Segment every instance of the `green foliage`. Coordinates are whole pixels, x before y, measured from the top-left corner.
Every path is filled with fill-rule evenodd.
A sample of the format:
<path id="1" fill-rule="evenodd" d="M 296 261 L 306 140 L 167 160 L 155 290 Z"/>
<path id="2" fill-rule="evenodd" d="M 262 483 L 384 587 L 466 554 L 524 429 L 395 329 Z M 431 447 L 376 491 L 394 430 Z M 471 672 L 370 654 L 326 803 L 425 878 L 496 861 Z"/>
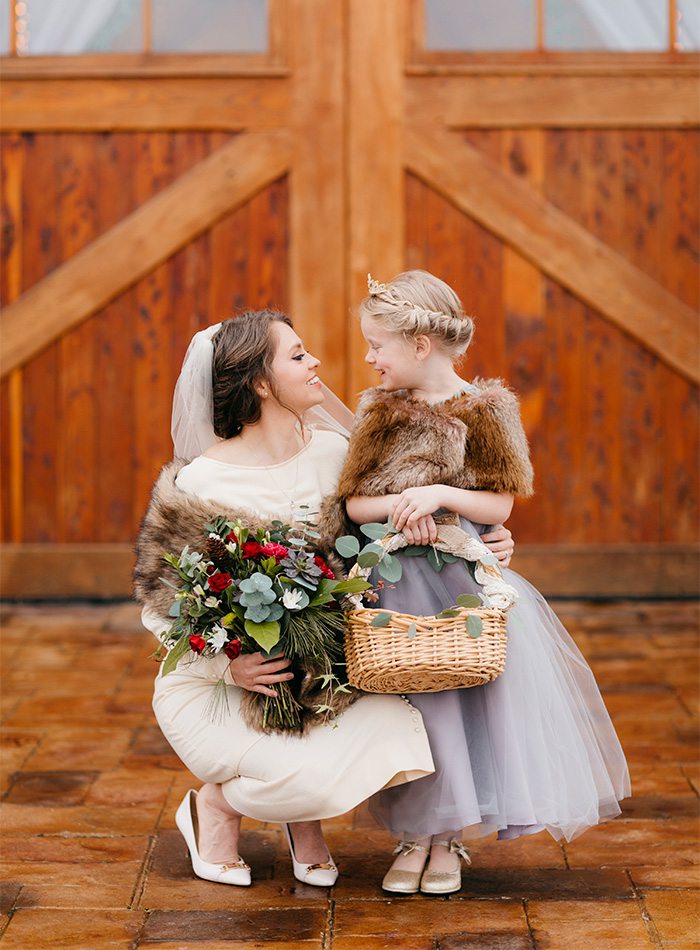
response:
<path id="1" fill-rule="evenodd" d="M 378 569 L 379 573 L 383 579 L 390 583 L 396 583 L 401 579 L 403 570 L 401 563 L 399 559 L 390 554 L 385 554 L 383 559 L 379 562 Z"/>
<path id="2" fill-rule="evenodd" d="M 163 663 L 162 675 L 164 676 L 175 668 L 179 660 L 190 650 L 190 646 L 188 637 L 183 635 L 175 644 L 170 650 Z"/>
<path id="3" fill-rule="evenodd" d="M 256 622 L 246 618 L 244 625 L 245 631 L 260 647 L 264 652 L 268 653 L 280 641 L 280 624 L 278 621 Z"/>
<path id="4" fill-rule="evenodd" d="M 340 555 L 345 558 L 351 558 L 357 555 L 360 550 L 360 545 L 358 539 L 351 535 L 347 535 L 338 538 L 335 543 L 335 548 Z"/>
<path id="5" fill-rule="evenodd" d="M 388 532 L 388 526 L 384 524 L 375 523 L 369 523 L 360 525 L 360 531 L 367 537 L 373 540 L 380 540 L 384 538 Z"/>
<path id="6" fill-rule="evenodd" d="M 456 602 L 460 607 L 469 608 L 477 608 L 481 606 L 481 600 L 478 596 L 470 594 L 462 594 L 457 597 Z"/>
<path id="7" fill-rule="evenodd" d="M 414 639 L 417 633 L 417 627 L 415 622 L 412 622 L 409 626 L 407 631 L 407 635 L 408 639 Z"/>
<path id="8" fill-rule="evenodd" d="M 473 615 L 468 615 L 466 623 L 466 630 L 469 636 L 473 638 L 477 638 L 480 637 L 483 631 L 483 623 L 481 617 Z"/>
<path id="9" fill-rule="evenodd" d="M 372 627 L 383 627 L 388 625 L 392 618 L 392 612 L 384 611 L 379 613 L 372 619 L 371 624 Z"/>

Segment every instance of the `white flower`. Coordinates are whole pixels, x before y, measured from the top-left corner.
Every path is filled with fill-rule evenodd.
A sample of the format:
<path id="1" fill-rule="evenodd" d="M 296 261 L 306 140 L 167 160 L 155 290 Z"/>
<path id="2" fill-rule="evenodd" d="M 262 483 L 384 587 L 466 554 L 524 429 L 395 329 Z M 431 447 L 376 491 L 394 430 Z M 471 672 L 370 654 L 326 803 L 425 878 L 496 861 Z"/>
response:
<path id="1" fill-rule="evenodd" d="M 287 590 L 283 593 L 282 602 L 285 607 L 290 610 L 299 610 L 302 606 L 302 602 L 304 599 L 303 592 L 299 590 Z"/>
<path id="2" fill-rule="evenodd" d="M 205 599 L 204 604 L 206 606 L 212 608 L 218 607 L 220 602 L 215 596 L 210 596 Z"/>
<path id="3" fill-rule="evenodd" d="M 210 532 L 208 536 L 209 539 L 216 540 L 222 540 L 219 535 L 214 532 Z"/>
<path id="4" fill-rule="evenodd" d="M 193 593 L 198 597 L 206 597 L 205 592 L 200 584 L 193 585 Z"/>
<path id="5" fill-rule="evenodd" d="M 223 627 L 216 623 L 213 627 L 213 632 L 208 642 L 215 654 L 219 652 L 227 641 L 228 637 L 227 631 Z"/>
<path id="6" fill-rule="evenodd" d="M 225 546 L 229 553 L 234 554 L 236 553 L 237 549 L 237 545 L 233 542 L 228 542 Z"/>

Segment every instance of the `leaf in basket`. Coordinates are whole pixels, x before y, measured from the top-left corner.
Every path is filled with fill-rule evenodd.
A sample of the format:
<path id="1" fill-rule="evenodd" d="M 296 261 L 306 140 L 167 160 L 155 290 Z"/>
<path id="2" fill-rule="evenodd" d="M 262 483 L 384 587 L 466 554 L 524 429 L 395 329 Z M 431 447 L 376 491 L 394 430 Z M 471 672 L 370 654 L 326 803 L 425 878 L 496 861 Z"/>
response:
<path id="1" fill-rule="evenodd" d="M 388 625 L 392 618 L 392 613 L 385 611 L 378 614 L 372 619 L 371 624 L 372 627 L 383 627 Z"/>
<path id="2" fill-rule="evenodd" d="M 456 598 L 456 602 L 459 606 L 467 608 L 477 608 L 481 606 L 481 600 L 479 596 L 468 594 L 461 594 Z"/>
<path id="3" fill-rule="evenodd" d="M 398 582 L 401 578 L 403 569 L 400 561 L 395 557 L 387 553 L 379 563 L 378 571 L 382 578 L 391 583 Z"/>
<path id="4" fill-rule="evenodd" d="M 408 639 L 414 639 L 416 635 L 417 631 L 417 627 L 415 621 L 408 626 L 407 635 Z"/>
<path id="5" fill-rule="evenodd" d="M 459 612 L 458 610 L 450 608 L 445 608 L 447 609 L 442 610 L 438 617 L 441 618 L 458 616 Z"/>
<path id="6" fill-rule="evenodd" d="M 387 534 L 388 528 L 386 524 L 372 523 L 369 523 L 360 525 L 360 531 L 367 537 L 374 540 L 380 540 Z"/>
<path id="7" fill-rule="evenodd" d="M 477 638 L 480 637 L 483 631 L 483 623 L 481 617 L 471 615 L 467 617 L 466 625 L 466 629 L 469 636 L 473 638 Z"/>
<path id="8" fill-rule="evenodd" d="M 431 568 L 437 573 L 441 571 L 444 565 L 439 553 L 434 547 L 430 547 L 427 552 L 427 561 Z"/>
<path id="9" fill-rule="evenodd" d="M 441 552 L 443 561 L 446 563 L 454 563 L 460 559 L 457 556 L 449 552 Z"/>
<path id="10" fill-rule="evenodd" d="M 342 557 L 349 558 L 356 556 L 360 549 L 360 545 L 358 539 L 351 535 L 339 537 L 335 543 L 335 548 Z"/>

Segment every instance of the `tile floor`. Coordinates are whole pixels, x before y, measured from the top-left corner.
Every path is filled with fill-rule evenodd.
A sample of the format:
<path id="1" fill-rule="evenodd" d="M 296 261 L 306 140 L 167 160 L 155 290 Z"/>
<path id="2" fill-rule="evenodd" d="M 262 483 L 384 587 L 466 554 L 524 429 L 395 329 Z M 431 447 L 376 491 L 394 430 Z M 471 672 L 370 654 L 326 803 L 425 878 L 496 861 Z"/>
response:
<path id="1" fill-rule="evenodd" d="M 0 906 L 2 950 L 132 948 L 330 950 L 482 950 L 627 950 L 700 946 L 698 816 L 698 615 L 694 604 L 629 602 L 594 604 L 578 601 L 553 604 L 594 668 L 630 761 L 634 794 L 620 818 L 562 846 L 545 834 L 515 842 L 480 841 L 473 848 L 473 868 L 465 873 L 463 891 L 448 898 L 409 897 L 390 899 L 379 888 L 392 840 L 374 825 L 364 808 L 327 823 L 327 838 L 343 873 L 330 892 L 295 882 L 278 827 L 247 821 L 241 850 L 253 866 L 255 886 L 244 891 L 195 880 L 174 822 L 174 809 L 192 780 L 162 738 L 151 716 L 152 640 L 140 629 L 134 605 L 4 606 L 2 613 L 2 803 L 0 807 L 3 877 Z"/>

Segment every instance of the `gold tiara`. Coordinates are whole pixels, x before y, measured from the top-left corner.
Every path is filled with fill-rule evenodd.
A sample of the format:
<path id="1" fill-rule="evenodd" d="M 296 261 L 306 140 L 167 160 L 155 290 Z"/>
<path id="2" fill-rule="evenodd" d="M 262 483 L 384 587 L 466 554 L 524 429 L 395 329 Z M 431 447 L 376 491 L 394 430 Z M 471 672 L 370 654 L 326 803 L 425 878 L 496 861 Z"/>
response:
<path id="1" fill-rule="evenodd" d="M 373 296 L 387 292 L 387 285 L 379 282 L 373 278 L 369 272 L 367 275 L 367 284 L 369 293 Z"/>

